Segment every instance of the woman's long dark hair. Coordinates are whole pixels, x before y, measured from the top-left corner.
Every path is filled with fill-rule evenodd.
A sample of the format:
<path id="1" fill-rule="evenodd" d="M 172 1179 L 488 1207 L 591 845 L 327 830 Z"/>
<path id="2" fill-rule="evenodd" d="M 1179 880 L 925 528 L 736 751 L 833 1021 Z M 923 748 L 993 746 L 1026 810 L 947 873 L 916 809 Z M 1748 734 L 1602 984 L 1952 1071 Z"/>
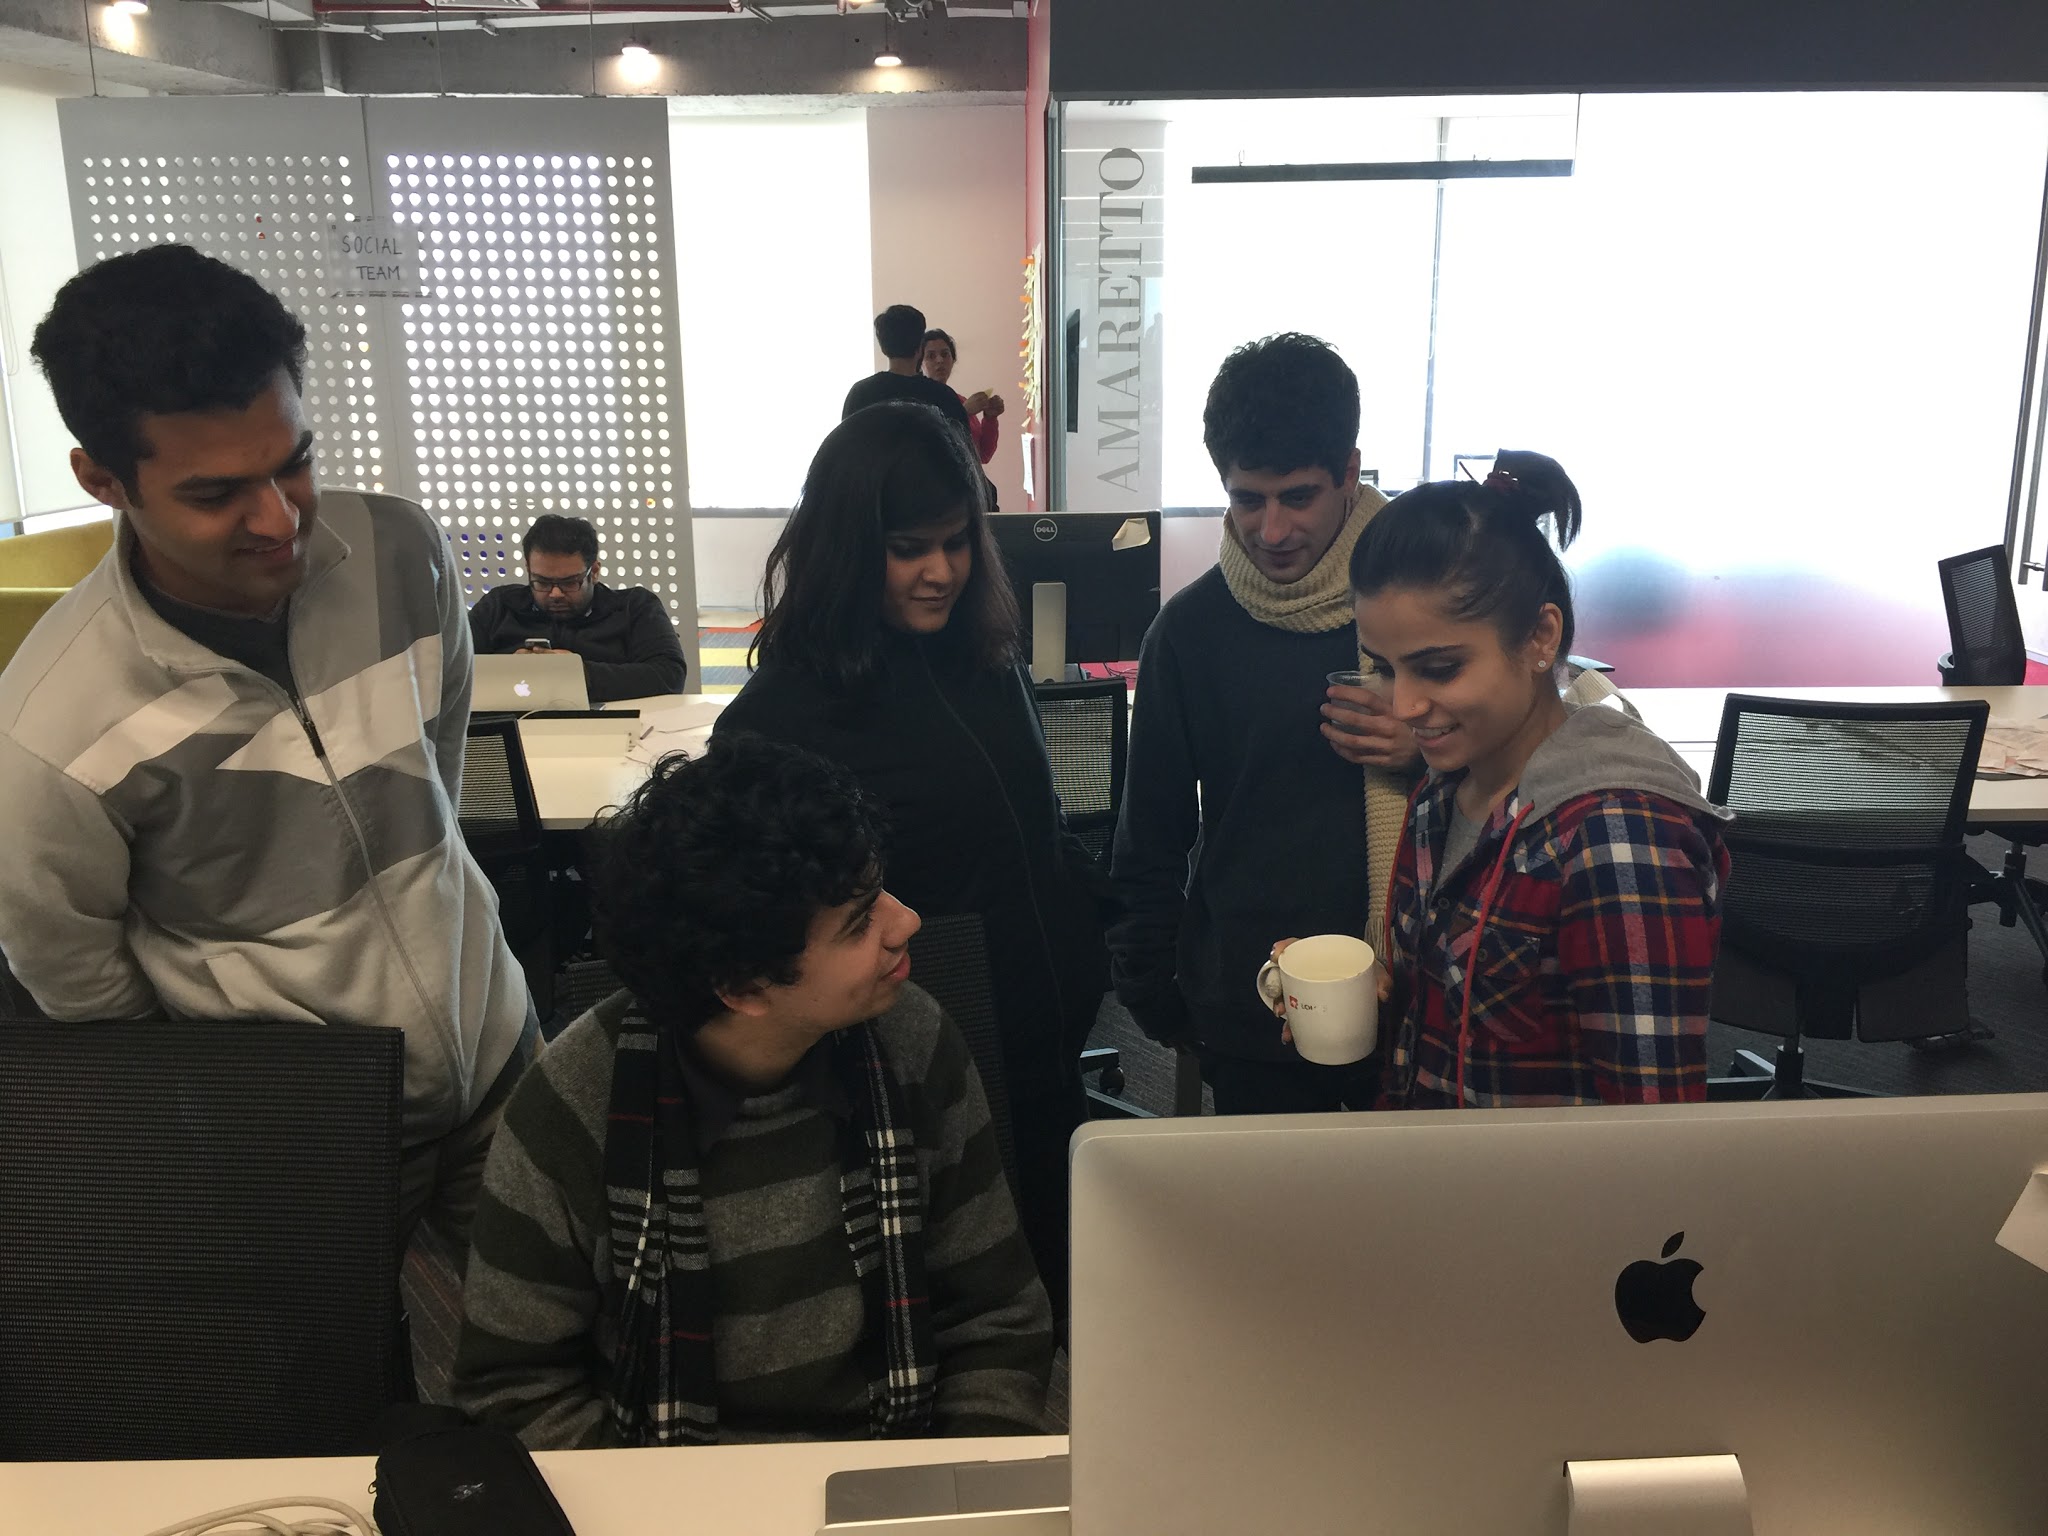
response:
<path id="1" fill-rule="evenodd" d="M 1020 614 L 987 521 L 986 481 L 965 436 L 932 405 L 894 400 L 858 410 L 827 435 L 811 462 L 798 504 L 769 556 L 764 581 L 764 617 L 749 657 L 794 667 L 844 687 L 873 677 L 882 640 L 887 534 L 943 525 L 965 515 L 973 567 L 945 631 L 975 666 L 992 670 L 1015 663 Z"/>
<path id="2" fill-rule="evenodd" d="M 1557 552 L 1573 543 L 1583 521 L 1577 488 L 1555 460 L 1534 452 L 1501 450 L 1485 482 L 1457 480 L 1424 483 L 1395 498 L 1372 519 L 1356 544 L 1349 569 L 1353 596 L 1363 598 L 1393 587 L 1445 591 L 1457 619 L 1491 621 L 1510 650 L 1529 639 L 1544 604 L 1556 604 L 1563 618 L 1559 657 L 1570 651 L 1575 629 L 1570 581 Z M 1553 524 L 1556 549 L 1541 526 L 1546 516 Z"/>

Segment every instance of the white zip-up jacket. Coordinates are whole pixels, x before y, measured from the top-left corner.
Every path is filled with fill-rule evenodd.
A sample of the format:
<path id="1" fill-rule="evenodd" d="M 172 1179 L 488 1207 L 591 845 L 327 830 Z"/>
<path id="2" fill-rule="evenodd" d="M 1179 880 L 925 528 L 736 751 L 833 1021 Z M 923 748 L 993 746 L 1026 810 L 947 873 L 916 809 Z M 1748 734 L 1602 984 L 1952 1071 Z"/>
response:
<path id="1" fill-rule="evenodd" d="M 54 1019 L 107 1020 L 163 1012 L 186 1018 L 344 1022 L 403 1028 L 406 1038 L 404 1142 L 412 1146 L 444 1134 L 472 1113 L 517 1044 L 530 1010 L 525 980 L 501 933 L 494 893 L 460 838 L 457 816 L 471 685 L 471 645 L 464 604 L 444 535 L 416 505 L 390 497 L 335 490 L 321 496 L 304 582 L 290 604 L 286 642 L 300 707 L 274 682 L 192 640 L 152 609 L 132 574 L 133 531 L 122 521 L 111 554 L 39 622 L 0 679 L 0 952 L 39 1006 Z"/>

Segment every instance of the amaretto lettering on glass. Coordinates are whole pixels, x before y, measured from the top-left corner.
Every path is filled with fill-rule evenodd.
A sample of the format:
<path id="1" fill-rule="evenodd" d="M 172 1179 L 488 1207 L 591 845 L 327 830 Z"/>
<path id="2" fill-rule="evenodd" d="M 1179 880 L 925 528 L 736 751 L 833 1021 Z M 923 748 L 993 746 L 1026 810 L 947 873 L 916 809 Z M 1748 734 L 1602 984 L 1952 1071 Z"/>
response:
<path id="1" fill-rule="evenodd" d="M 1047 338 L 1075 361 L 1066 459 L 1066 506 L 1076 510 L 1144 510 L 1161 505 L 1162 246 L 1166 124 L 1110 115 L 1098 121 L 1068 119 L 1063 154 L 1064 287 L 1068 336 Z"/>

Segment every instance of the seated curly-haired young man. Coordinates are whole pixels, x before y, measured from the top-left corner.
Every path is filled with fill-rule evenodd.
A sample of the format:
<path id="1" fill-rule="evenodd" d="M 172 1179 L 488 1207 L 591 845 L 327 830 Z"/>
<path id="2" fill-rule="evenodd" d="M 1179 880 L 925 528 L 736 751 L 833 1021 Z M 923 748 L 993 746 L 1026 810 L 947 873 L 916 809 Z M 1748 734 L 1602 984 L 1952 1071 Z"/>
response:
<path id="1" fill-rule="evenodd" d="M 715 740 L 702 758 L 669 757 L 600 834 L 592 891 L 598 933 L 626 988 L 569 1026 L 513 1094 L 491 1155 L 472 1237 L 454 1387 L 457 1405 L 540 1448 L 810 1438 L 1041 1432 L 1054 1344 L 1049 1306 L 1018 1225 L 979 1080 L 961 1035 L 927 995 L 906 983 L 917 916 L 883 889 L 880 835 L 872 810 L 844 771 L 804 751 L 743 735 Z"/>

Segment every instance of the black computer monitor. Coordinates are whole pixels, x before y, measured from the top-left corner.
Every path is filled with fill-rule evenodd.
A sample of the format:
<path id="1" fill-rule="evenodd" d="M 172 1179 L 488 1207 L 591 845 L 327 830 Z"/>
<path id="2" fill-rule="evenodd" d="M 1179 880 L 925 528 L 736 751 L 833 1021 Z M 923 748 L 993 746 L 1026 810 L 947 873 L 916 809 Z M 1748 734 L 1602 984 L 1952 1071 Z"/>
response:
<path id="1" fill-rule="evenodd" d="M 1032 650 L 1033 587 L 1042 583 L 1065 585 L 1064 663 L 1071 664 L 1137 660 L 1141 640 L 1160 607 L 1160 513 L 1150 511 L 994 515 L 989 519 L 1025 624 L 1022 644 Z"/>

